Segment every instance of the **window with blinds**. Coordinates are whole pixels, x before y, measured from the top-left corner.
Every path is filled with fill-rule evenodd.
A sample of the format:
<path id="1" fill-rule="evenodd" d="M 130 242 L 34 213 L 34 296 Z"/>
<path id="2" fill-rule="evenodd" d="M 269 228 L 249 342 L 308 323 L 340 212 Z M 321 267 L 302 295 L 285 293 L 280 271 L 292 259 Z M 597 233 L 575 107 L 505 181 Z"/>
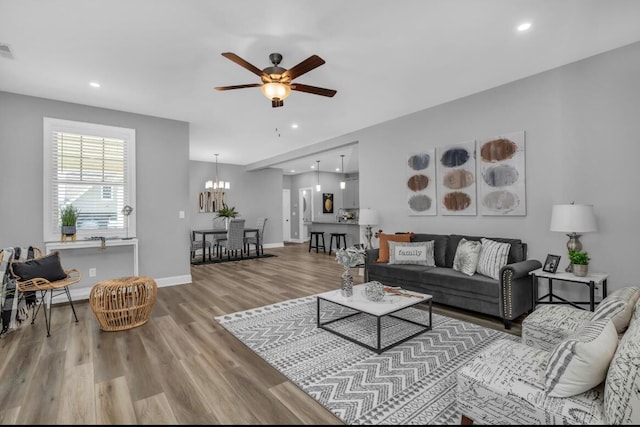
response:
<path id="1" fill-rule="evenodd" d="M 70 204 L 78 209 L 77 234 L 78 238 L 95 237 L 135 237 L 135 216 L 133 212 L 127 216 L 122 213 L 125 205 L 135 206 L 135 131 L 131 129 L 45 118 L 44 151 L 45 174 L 44 191 L 45 241 L 57 240 L 60 236 L 60 209 Z"/>

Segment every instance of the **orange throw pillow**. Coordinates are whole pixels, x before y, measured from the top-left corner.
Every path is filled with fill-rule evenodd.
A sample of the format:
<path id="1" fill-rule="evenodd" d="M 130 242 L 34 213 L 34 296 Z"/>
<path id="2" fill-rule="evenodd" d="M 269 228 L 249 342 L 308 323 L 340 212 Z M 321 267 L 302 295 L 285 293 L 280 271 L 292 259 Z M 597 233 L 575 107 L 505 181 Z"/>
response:
<path id="1" fill-rule="evenodd" d="M 379 255 L 377 261 L 379 263 L 389 263 L 389 248 L 388 241 L 401 242 L 411 242 L 411 238 L 414 233 L 394 234 L 387 234 L 379 233 Z"/>

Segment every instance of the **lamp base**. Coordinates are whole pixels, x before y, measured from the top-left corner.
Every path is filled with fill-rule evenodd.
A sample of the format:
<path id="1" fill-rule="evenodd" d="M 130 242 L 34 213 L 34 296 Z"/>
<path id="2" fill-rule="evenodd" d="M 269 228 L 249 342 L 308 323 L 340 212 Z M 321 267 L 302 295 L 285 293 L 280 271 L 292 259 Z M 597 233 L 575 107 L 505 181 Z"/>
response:
<path id="1" fill-rule="evenodd" d="M 365 249 L 372 249 L 371 239 L 373 235 L 372 231 L 372 227 L 371 225 L 367 225 L 366 227 L 365 236 L 367 240 L 367 248 Z"/>

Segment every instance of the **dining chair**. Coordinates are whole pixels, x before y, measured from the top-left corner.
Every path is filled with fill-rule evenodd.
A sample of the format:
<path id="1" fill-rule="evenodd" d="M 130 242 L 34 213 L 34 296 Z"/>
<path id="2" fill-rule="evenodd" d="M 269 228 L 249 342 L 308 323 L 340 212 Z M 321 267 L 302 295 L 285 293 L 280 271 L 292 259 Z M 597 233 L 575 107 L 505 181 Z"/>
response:
<path id="1" fill-rule="evenodd" d="M 258 256 L 264 254 L 263 245 L 263 238 L 265 226 L 268 218 L 261 217 L 256 220 L 256 227 L 258 230 L 258 232 L 251 236 L 246 236 L 246 251 L 248 255 L 250 251 L 250 245 L 256 245 L 256 255 Z"/>
<path id="2" fill-rule="evenodd" d="M 205 262 L 205 253 L 208 248 L 209 254 L 209 260 L 211 260 L 212 246 L 212 242 L 208 240 L 205 240 L 203 248 L 203 243 L 202 239 L 195 238 L 193 232 L 190 232 L 190 238 L 191 242 L 190 249 L 191 257 L 191 261 L 193 261 L 196 255 L 196 251 L 202 250 L 202 261 Z"/>
<path id="3" fill-rule="evenodd" d="M 244 233 L 245 219 L 231 218 L 228 225 L 226 237 L 224 238 L 218 239 L 218 244 L 222 249 L 226 250 L 228 260 L 231 260 L 231 252 L 234 251 L 234 257 L 237 256 L 238 250 L 240 253 L 240 257 L 243 258 L 243 254 L 245 247 L 245 240 Z"/>

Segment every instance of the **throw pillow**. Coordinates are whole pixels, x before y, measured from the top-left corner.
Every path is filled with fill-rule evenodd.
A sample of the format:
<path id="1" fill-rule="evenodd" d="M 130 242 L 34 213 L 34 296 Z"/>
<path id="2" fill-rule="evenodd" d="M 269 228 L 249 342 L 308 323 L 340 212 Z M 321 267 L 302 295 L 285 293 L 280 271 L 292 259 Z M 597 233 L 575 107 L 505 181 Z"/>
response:
<path id="1" fill-rule="evenodd" d="M 429 266 L 435 266 L 434 251 L 434 241 L 420 242 L 414 242 L 408 243 L 389 241 L 389 264 L 415 264 Z"/>
<path id="2" fill-rule="evenodd" d="M 476 270 L 479 273 L 497 280 L 500 279 L 499 275 L 502 267 L 506 265 L 511 245 L 508 243 L 503 243 L 485 238 L 481 238 L 481 243 L 482 247 L 480 253 Z"/>
<path id="3" fill-rule="evenodd" d="M 379 233 L 379 250 L 377 262 L 380 263 L 388 263 L 389 259 L 389 247 L 388 242 L 391 241 L 399 242 L 403 242 L 407 243 L 411 241 L 412 233 L 394 234 L 389 234 Z"/>
<path id="4" fill-rule="evenodd" d="M 619 334 L 624 333 L 628 326 L 636 303 L 640 297 L 640 288 L 633 286 L 629 286 L 615 291 L 600 302 L 595 311 L 591 320 L 596 320 L 610 318 Z"/>
<path id="5" fill-rule="evenodd" d="M 457 247 L 453 264 L 453 269 L 461 272 L 467 275 L 471 276 L 475 273 L 480 252 L 482 247 L 482 243 L 478 241 L 473 241 L 462 238 Z"/>
<path id="6" fill-rule="evenodd" d="M 549 396 L 558 397 L 570 397 L 587 391 L 596 386 L 605 380 L 609 366 L 618 345 L 618 335 L 611 319 L 603 319 L 590 322 L 556 345 L 550 353 L 545 375 L 545 388 Z"/>
<path id="7" fill-rule="evenodd" d="M 59 252 L 56 251 L 48 255 L 41 257 L 21 262 L 13 262 L 11 267 L 14 274 L 18 277 L 20 281 L 25 281 L 37 278 L 42 278 L 52 282 L 64 279 L 68 276 L 63 269 L 60 262 Z"/>

